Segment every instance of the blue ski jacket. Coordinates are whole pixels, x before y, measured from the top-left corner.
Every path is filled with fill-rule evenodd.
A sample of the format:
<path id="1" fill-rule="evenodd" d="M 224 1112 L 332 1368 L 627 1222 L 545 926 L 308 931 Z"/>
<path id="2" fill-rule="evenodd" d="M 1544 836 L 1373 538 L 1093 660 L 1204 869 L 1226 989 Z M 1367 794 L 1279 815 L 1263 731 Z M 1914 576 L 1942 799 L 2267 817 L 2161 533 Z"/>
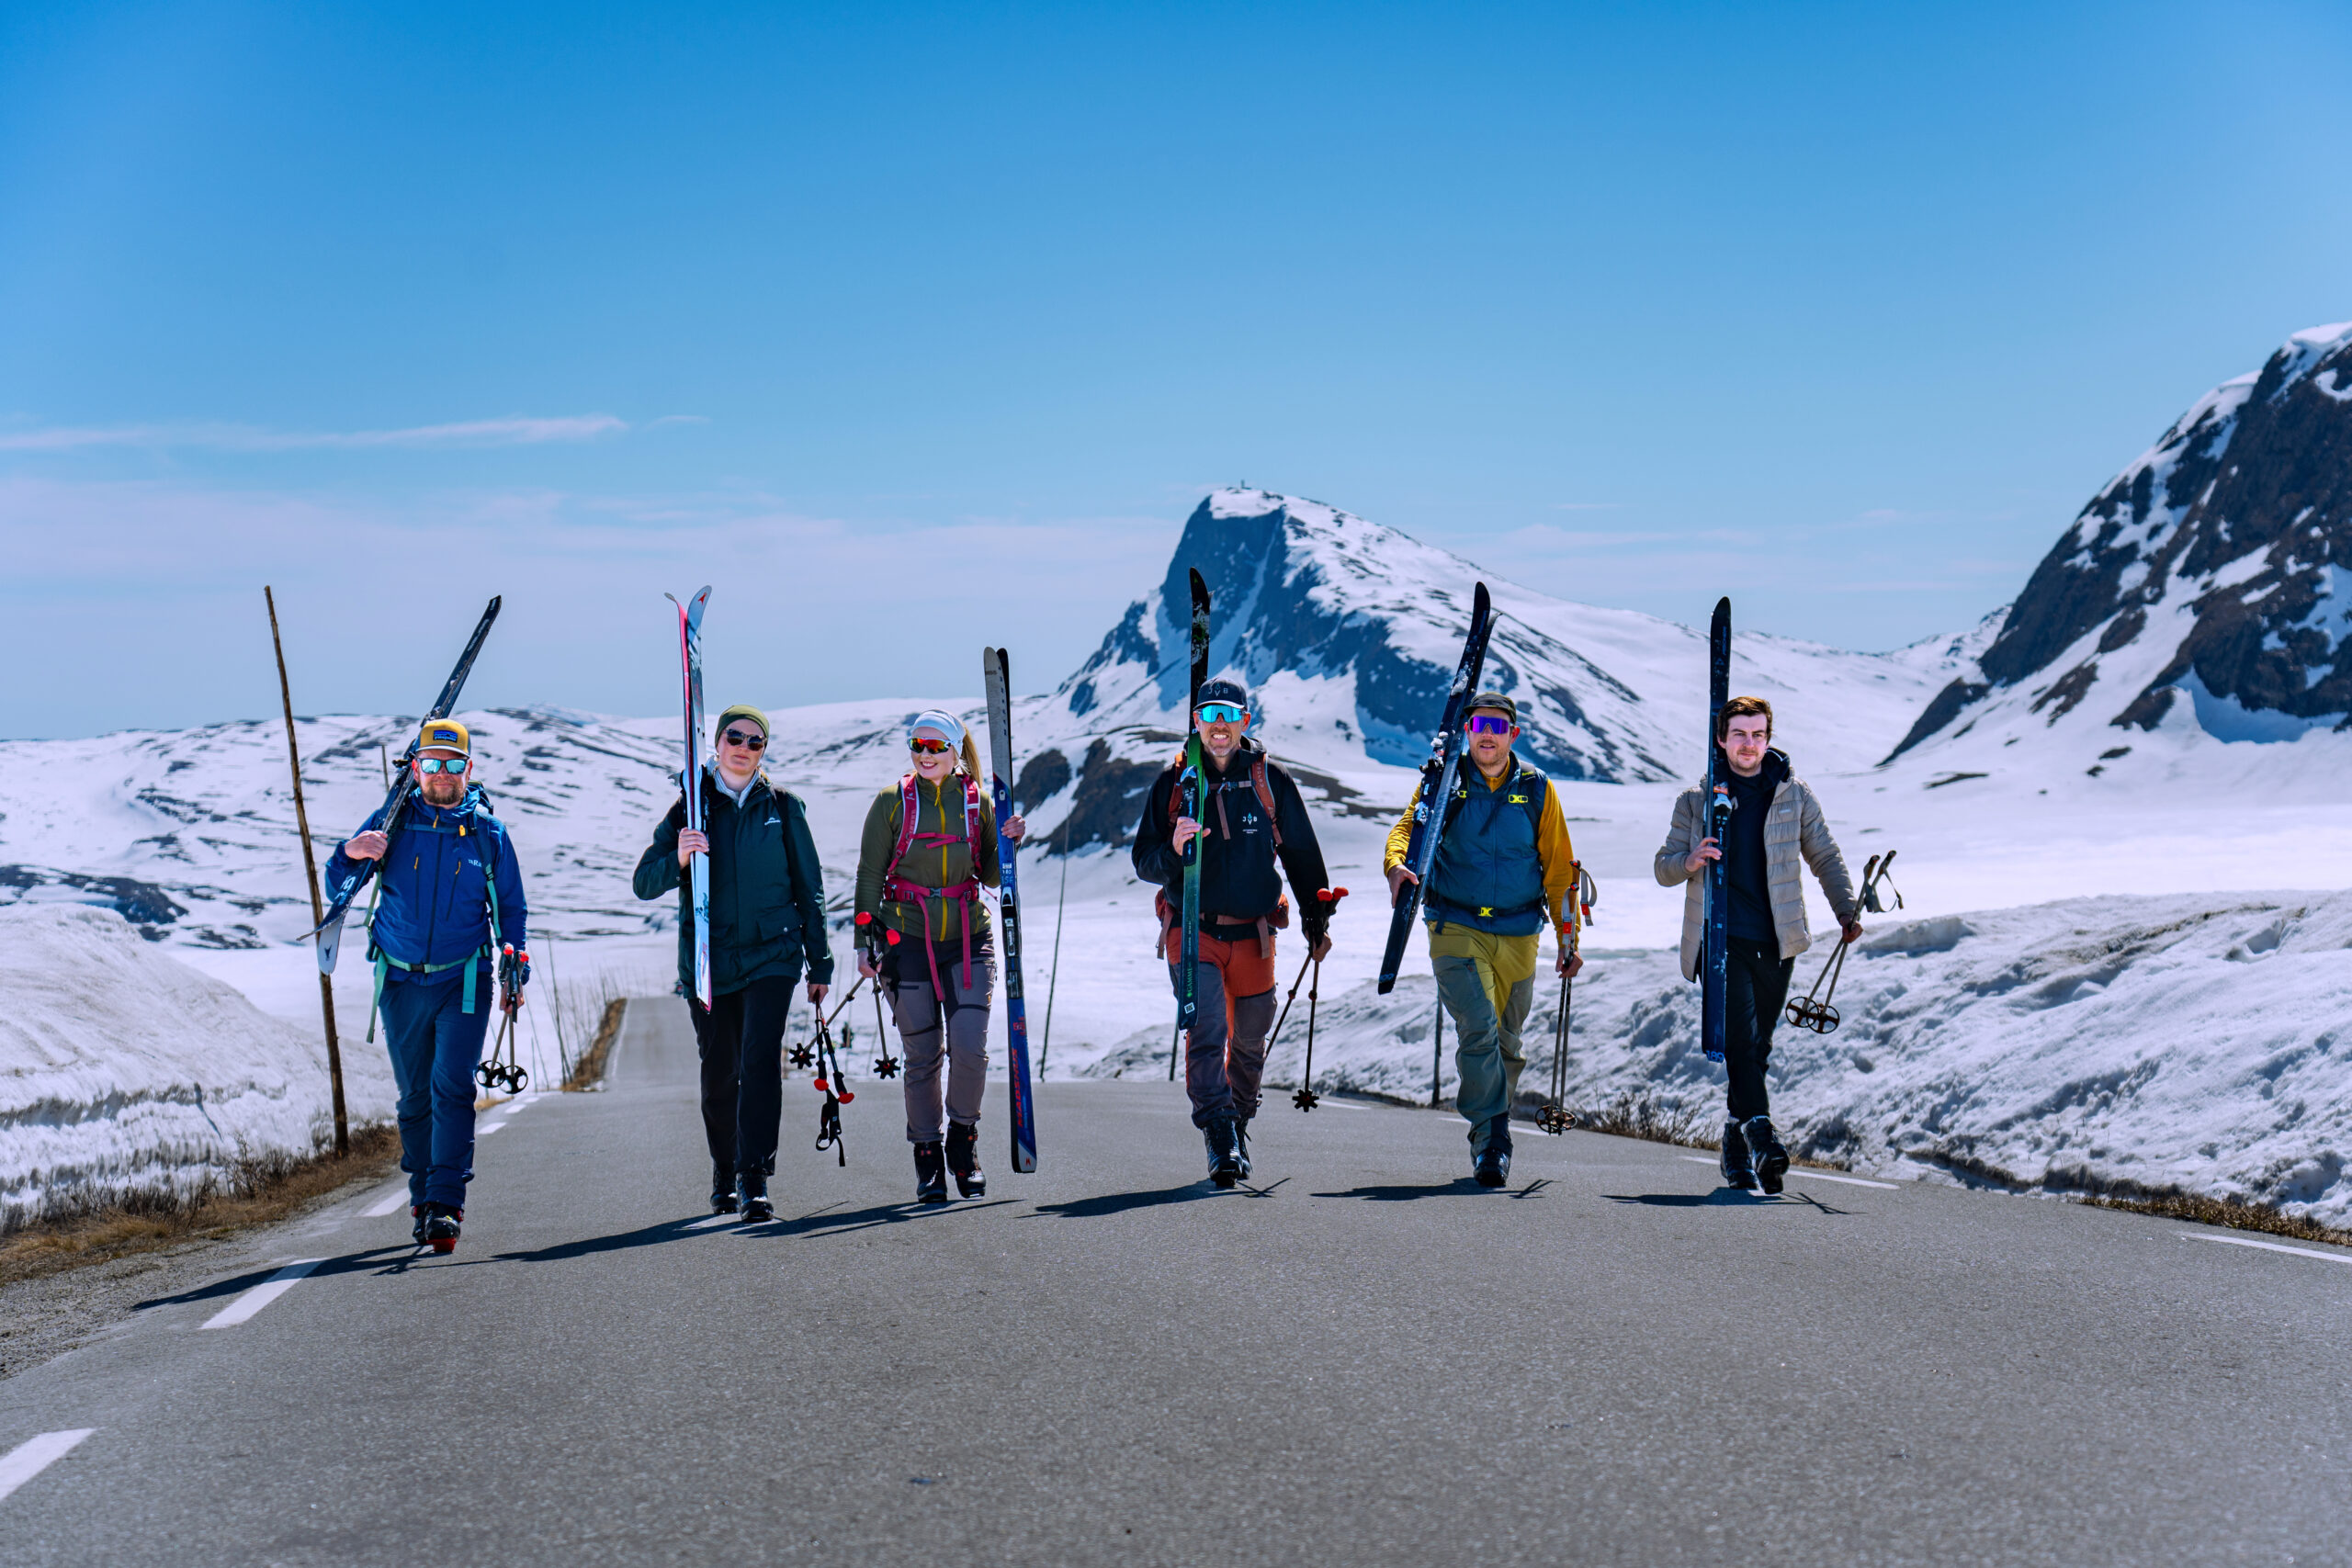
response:
<path id="1" fill-rule="evenodd" d="M 383 880 L 371 930 L 372 945 L 404 967 L 435 966 L 438 973 L 402 975 L 412 983 L 454 984 L 466 971 L 462 961 L 491 942 L 490 878 L 495 875 L 498 923 L 496 944 L 526 951 L 527 906 L 519 864 L 507 832 L 491 811 L 480 785 L 470 785 L 458 805 L 444 810 L 413 795 L 387 854 L 373 865 Z M 371 865 L 347 858 L 339 844 L 325 871 L 329 887 L 368 874 Z M 385 810 L 378 808 L 358 831 L 380 829 Z"/>

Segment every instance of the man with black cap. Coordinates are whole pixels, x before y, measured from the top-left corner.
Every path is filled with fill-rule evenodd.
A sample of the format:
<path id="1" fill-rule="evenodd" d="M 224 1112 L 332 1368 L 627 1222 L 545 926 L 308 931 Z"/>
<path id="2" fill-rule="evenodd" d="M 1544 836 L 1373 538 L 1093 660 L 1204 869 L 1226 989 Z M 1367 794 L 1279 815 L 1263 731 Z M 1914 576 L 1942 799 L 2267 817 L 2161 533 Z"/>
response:
<path id="1" fill-rule="evenodd" d="M 1289 924 L 1281 877 L 1285 873 L 1299 905 L 1301 930 L 1314 957 L 1329 953 L 1329 910 L 1317 897 L 1329 877 L 1310 817 L 1294 780 L 1246 735 L 1251 717 L 1248 695 L 1238 682 L 1217 679 L 1203 684 L 1193 719 L 1204 752 L 1204 823 L 1182 815 L 1181 753 L 1153 784 L 1134 842 L 1131 860 L 1138 878 L 1161 889 L 1156 907 L 1172 984 L 1181 987 L 1180 926 L 1186 845 L 1200 839 L 1200 918 L 1195 1021 L 1186 1048 L 1186 1084 L 1194 1122 L 1204 1133 L 1211 1180 L 1225 1188 L 1251 1171 L 1247 1126 L 1261 1104 L 1261 1079 L 1275 1013 L 1275 931 Z"/>
<path id="2" fill-rule="evenodd" d="M 762 766 L 771 730 L 763 712 L 746 704 L 722 711 L 715 728 L 716 746 L 696 785 L 703 790 L 705 830 L 687 829 L 683 794 L 658 825 L 633 876 L 637 897 L 649 900 L 674 891 L 680 896 L 680 994 L 687 997 L 701 1060 L 701 1108 L 713 1169 L 710 1206 L 714 1213 L 741 1212 L 745 1224 L 761 1223 L 774 1217 L 766 1182 L 774 1168 L 782 1109 L 782 1039 L 804 964 L 810 1003 L 820 1003 L 831 979 L 832 963 L 824 919 L 821 869 L 800 798 L 770 784 Z M 709 953 L 713 1002 L 706 1010 L 694 994 L 694 923 L 685 865 L 698 851 L 710 856 Z"/>
<path id="3" fill-rule="evenodd" d="M 1454 798 L 1446 805 L 1438 852 L 1424 899 L 1437 991 L 1457 1029 L 1458 1110 L 1469 1124 L 1474 1177 L 1481 1186 L 1500 1187 L 1507 1181 L 1512 1147 L 1509 1117 L 1525 1060 L 1521 1032 L 1532 1005 L 1542 928 L 1551 922 L 1559 937 L 1555 973 L 1572 978 L 1583 963 L 1575 952 L 1572 903 L 1579 872 L 1560 802 L 1546 775 L 1517 759 L 1510 743 L 1521 734 L 1514 700 L 1491 689 L 1476 694 L 1465 721 L 1468 767 L 1457 772 Z M 1404 863 L 1418 789 L 1388 837 L 1385 865 L 1392 899 L 1414 874 Z"/>
<path id="4" fill-rule="evenodd" d="M 519 956 L 505 1010 L 521 1005 L 520 986 L 527 981 L 526 903 L 515 852 L 479 786 L 470 783 L 470 734 L 463 722 L 445 717 L 424 725 L 413 762 L 415 792 L 398 827 L 397 844 L 383 831 L 381 808 L 329 858 L 327 886 L 344 886 L 373 862 L 381 879 L 368 933 L 377 998 L 396 1078 L 402 1170 L 408 1174 L 414 1238 L 447 1252 L 458 1238 L 474 1145 L 476 1076 L 491 1016 L 494 955 L 508 946 Z"/>

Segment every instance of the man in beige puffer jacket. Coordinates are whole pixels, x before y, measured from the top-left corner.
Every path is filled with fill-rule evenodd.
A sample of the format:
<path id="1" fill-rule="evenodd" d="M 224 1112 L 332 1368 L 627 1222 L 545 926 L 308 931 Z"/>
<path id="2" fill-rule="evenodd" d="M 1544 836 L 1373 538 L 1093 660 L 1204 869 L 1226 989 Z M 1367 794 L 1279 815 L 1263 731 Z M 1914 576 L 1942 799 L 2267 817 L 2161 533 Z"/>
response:
<path id="1" fill-rule="evenodd" d="M 1724 1180 L 1733 1187 L 1779 1192 L 1789 1158 L 1770 1122 L 1765 1071 L 1773 1030 L 1784 1004 L 1795 957 L 1811 945 L 1798 863 L 1811 866 L 1840 925 L 1842 942 L 1852 942 L 1861 934 L 1859 905 L 1849 874 L 1812 790 L 1794 775 L 1785 753 L 1770 748 L 1772 712 L 1765 699 L 1744 695 L 1726 703 L 1716 722 L 1734 807 L 1724 844 L 1707 836 L 1704 785 L 1685 789 L 1677 801 L 1669 832 L 1655 859 L 1655 874 L 1661 886 L 1688 885 L 1680 963 L 1685 978 L 1698 979 L 1708 862 L 1726 860 L 1728 953 L 1724 1032 L 1728 1098 L 1721 1162 Z"/>

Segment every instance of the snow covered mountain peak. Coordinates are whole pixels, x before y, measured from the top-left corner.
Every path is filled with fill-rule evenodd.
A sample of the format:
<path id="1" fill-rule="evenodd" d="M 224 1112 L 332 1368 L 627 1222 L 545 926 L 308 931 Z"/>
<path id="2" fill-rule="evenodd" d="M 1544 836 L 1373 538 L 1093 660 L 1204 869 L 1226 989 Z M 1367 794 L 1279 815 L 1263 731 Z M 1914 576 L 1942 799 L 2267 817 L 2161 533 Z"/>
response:
<path id="1" fill-rule="evenodd" d="M 1920 715 L 1894 754 L 1980 735 L 2090 723 L 2093 732 L 2153 731 L 2177 722 L 2221 740 L 2289 740 L 2318 728 L 2343 728 L 2352 707 L 2352 321 L 2297 332 L 2256 372 L 2229 379 L 2206 393 L 2086 505 L 2032 574 L 1995 640 Z"/>

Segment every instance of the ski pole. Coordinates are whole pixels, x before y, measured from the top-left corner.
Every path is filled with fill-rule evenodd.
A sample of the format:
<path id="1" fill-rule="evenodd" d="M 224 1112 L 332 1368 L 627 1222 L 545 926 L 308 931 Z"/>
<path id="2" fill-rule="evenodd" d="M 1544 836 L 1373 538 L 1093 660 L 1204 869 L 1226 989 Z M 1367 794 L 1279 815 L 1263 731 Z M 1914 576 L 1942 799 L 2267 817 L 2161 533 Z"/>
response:
<path id="1" fill-rule="evenodd" d="M 813 1086 L 826 1097 L 820 1109 L 820 1133 L 814 1146 L 820 1152 L 831 1148 L 837 1152 L 839 1166 L 846 1167 L 845 1143 L 839 1107 L 854 1100 L 839 1063 L 826 1020 L 820 1015 L 818 1021 L 818 1074 Z"/>
<path id="2" fill-rule="evenodd" d="M 1311 1111 L 1319 1101 L 1312 1090 L 1313 1054 L 1319 981 L 1320 955 L 1318 943 L 1310 949 L 1307 964 L 1311 967 L 1313 981 L 1309 988 L 1309 1015 L 1304 1069 L 1300 1088 L 1293 1096 L 1295 1105 L 1303 1112 Z M 1345 887 L 1319 889 L 1316 897 L 1325 907 L 1325 926 L 1328 939 L 1328 924 L 1339 903 L 1349 893 Z"/>
<path id="3" fill-rule="evenodd" d="M 1842 1018 L 1831 1003 L 1849 944 L 1844 941 L 1841 930 L 1838 942 L 1805 997 L 1788 1003 L 1784 1016 L 1793 1025 L 1825 1035 L 1838 1029 Z M 1887 874 L 1896 852 L 1889 851 L 1883 858 L 1873 855 L 1866 863 L 1859 901 L 1862 908 L 1871 912 L 1885 912 L 1877 886 L 1882 881 L 1894 893 L 1896 908 L 1903 908 L 1900 890 L 1894 890 Z"/>
<path id="4" fill-rule="evenodd" d="M 1551 1135 L 1560 1135 L 1574 1126 L 1577 1119 L 1566 1103 L 1567 1077 L 1566 1050 L 1571 1026 L 1573 977 L 1564 971 L 1557 1011 L 1550 1100 L 1538 1111 L 1538 1125 Z M 1568 933 L 1566 941 L 1566 957 L 1572 962 L 1580 952 L 1580 931 L 1592 920 L 1592 907 L 1597 901 L 1597 886 L 1580 862 L 1572 863 L 1573 880 Z"/>

